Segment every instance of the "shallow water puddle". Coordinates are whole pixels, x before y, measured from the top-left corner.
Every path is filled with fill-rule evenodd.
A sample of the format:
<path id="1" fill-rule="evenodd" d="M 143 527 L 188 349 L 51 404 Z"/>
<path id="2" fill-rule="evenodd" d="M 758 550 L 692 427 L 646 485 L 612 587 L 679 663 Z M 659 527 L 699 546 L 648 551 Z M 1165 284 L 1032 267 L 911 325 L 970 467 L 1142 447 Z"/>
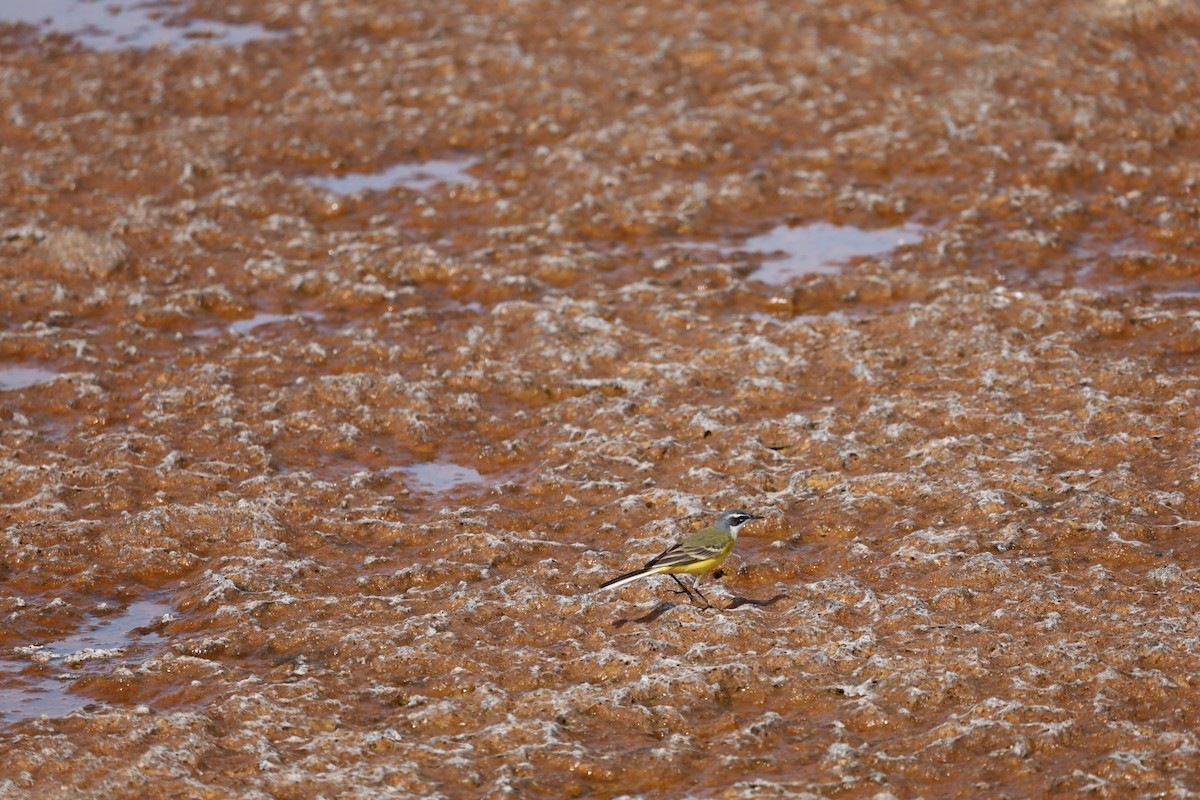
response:
<path id="1" fill-rule="evenodd" d="M 15 389 L 20 389 L 52 381 L 59 377 L 59 373 L 37 367 L 0 367 L 0 391 Z"/>
<path id="2" fill-rule="evenodd" d="M 252 334 L 261 328 L 284 322 L 297 322 L 305 320 L 316 322 L 324 321 L 324 315 L 317 312 L 305 312 L 285 314 L 270 312 L 257 312 L 251 317 L 216 326 L 208 326 L 195 330 L 196 335 L 203 336 L 211 336 L 218 335 L 226 331 L 237 334 Z"/>
<path id="3" fill-rule="evenodd" d="M 153 631 L 138 633 L 139 629 L 152 625 L 171 613 L 171 605 L 161 600 L 143 599 L 132 603 L 124 611 L 97 618 L 94 624 L 86 629 L 54 642 L 15 648 L 9 657 L 0 663 L 0 726 L 39 716 L 59 717 L 93 702 L 90 698 L 68 691 L 73 679 L 96 665 L 111 666 L 135 663 L 135 657 L 145 644 L 160 641 L 162 637 Z"/>
<path id="4" fill-rule="evenodd" d="M 385 191 L 396 186 L 401 186 L 420 192 L 425 192 L 438 185 L 460 184 L 470 181 L 468 170 L 477 162 L 473 159 L 450 160 L 446 159 L 435 159 L 423 162 L 396 164 L 380 172 L 364 173 L 349 173 L 333 176 L 311 176 L 306 179 L 311 184 L 341 194 L 350 194 L 361 191 Z"/>
<path id="5" fill-rule="evenodd" d="M 478 471 L 471 467 L 455 463 L 448 460 L 438 460 L 436 461 L 419 463 L 407 466 L 391 468 L 388 472 L 395 473 L 402 473 L 405 480 L 413 484 L 418 490 L 438 493 L 447 492 L 463 485 L 482 483 L 485 479 Z"/>
<path id="6" fill-rule="evenodd" d="M 182 17 L 183 4 L 159 1 L 123 2 L 80 0 L 4 0 L 0 5 L 0 22 L 22 23 L 38 27 L 42 33 L 62 33 L 70 35 L 86 47 L 96 50 L 113 50 L 127 48 L 147 48 L 162 44 L 171 49 L 183 49 L 203 40 L 226 46 L 282 35 L 256 24 L 232 24 L 209 20 L 199 21 Z"/>
<path id="7" fill-rule="evenodd" d="M 867 230 L 852 226 L 842 226 L 821 222 L 795 227 L 780 225 L 765 234 L 749 238 L 739 249 L 765 253 L 769 257 L 750 277 L 770 284 L 780 284 L 799 276 L 816 273 L 830 274 L 837 273 L 846 262 L 854 258 L 883 254 L 903 245 L 916 243 L 923 237 L 926 228 L 911 223 L 898 227 Z"/>
<path id="8" fill-rule="evenodd" d="M 231 331 L 237 333 L 251 333 L 260 328 L 280 322 L 305 320 L 318 321 L 322 319 L 323 315 L 311 312 L 301 312 L 290 314 L 283 314 L 264 312 L 258 312 L 248 319 L 240 320 L 232 323 L 227 327 Z"/>

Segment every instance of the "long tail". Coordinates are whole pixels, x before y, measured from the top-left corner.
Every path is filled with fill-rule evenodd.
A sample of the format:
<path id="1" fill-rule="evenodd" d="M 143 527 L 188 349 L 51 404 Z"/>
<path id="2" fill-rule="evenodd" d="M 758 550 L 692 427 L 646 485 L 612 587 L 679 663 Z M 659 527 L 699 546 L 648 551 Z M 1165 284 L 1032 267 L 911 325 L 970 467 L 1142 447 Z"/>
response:
<path id="1" fill-rule="evenodd" d="M 649 575 L 657 574 L 660 570 L 651 567 L 649 568 L 644 568 L 619 576 L 600 585 L 596 590 L 617 587 Z"/>

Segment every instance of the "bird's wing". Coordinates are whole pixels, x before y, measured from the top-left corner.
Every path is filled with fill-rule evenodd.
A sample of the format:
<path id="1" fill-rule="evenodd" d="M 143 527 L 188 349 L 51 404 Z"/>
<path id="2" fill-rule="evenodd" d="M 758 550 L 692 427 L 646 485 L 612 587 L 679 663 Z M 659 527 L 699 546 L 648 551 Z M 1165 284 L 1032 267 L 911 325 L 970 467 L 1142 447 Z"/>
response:
<path id="1" fill-rule="evenodd" d="M 702 561 L 720 556 L 730 544 L 732 536 L 714 527 L 710 527 L 689 535 L 646 564 L 645 569 L 656 567 L 681 566 Z"/>

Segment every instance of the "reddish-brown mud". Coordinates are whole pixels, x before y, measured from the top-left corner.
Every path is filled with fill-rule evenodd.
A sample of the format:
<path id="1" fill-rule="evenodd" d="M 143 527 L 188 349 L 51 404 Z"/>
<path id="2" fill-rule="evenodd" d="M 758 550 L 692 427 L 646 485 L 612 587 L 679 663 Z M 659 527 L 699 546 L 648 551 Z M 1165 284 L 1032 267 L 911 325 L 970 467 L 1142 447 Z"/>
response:
<path id="1" fill-rule="evenodd" d="M 242 43 L 98 50 L 29 24 L 0 28 L 0 797 L 723 797 L 1189 797 L 1200 793 L 1200 359 L 1200 15 L 1194 3 L 771 2 L 223 2 L 196 0 L 187 17 L 266 26 L 274 35 Z M 732 506 L 760 512 L 707 594 L 723 611 L 692 608 L 664 577 L 592 594 L 592 589 Z M 912 240 L 894 249 L 802 254 L 822 266 L 808 275 L 771 269 L 785 255 L 755 242 L 786 224 L 788 248 L 900 229 Z M 392 187 L 340 193 L 312 179 L 383 171 L 403 162 L 419 170 Z"/>

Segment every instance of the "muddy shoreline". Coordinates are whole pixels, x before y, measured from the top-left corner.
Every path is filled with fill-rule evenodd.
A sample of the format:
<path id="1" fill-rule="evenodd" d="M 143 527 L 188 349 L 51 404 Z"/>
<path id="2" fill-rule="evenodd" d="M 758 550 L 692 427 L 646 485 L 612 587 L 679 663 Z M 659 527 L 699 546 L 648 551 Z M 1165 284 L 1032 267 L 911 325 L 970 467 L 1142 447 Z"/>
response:
<path id="1" fill-rule="evenodd" d="M 30 21 L 0 27 L 0 615 L 0 795 L 16 797 L 767 797 L 1190 796 L 1196 793 L 1198 547 L 1200 110 L 1200 13 L 1194 3 L 949 4 L 633 4 L 308 2 L 233 5 L 202 0 L 175 10 L 164 45 L 77 36 Z M 663 578 L 593 594 L 592 589 L 735 506 L 761 513 L 707 593 L 723 611 L 690 608 Z"/>

